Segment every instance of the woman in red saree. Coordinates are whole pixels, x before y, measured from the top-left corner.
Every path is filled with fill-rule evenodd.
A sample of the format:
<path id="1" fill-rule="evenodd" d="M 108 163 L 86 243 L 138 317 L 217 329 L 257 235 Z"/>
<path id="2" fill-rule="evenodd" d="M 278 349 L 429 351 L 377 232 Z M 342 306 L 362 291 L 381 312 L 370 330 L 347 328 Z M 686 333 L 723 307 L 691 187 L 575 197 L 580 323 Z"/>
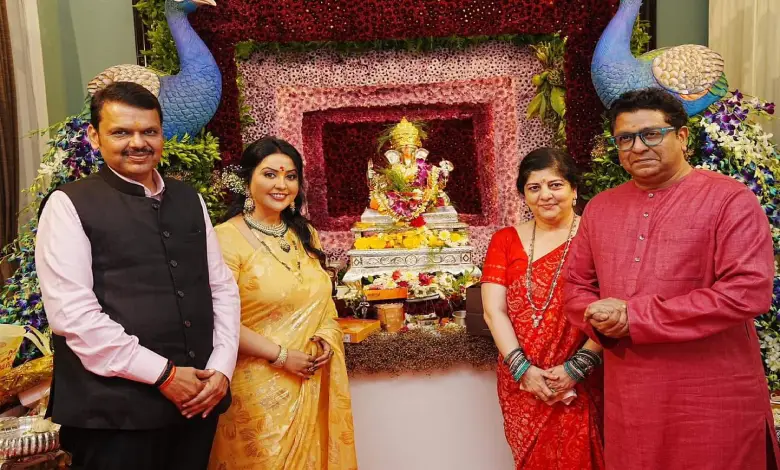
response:
<path id="1" fill-rule="evenodd" d="M 517 227 L 507 227 L 494 234 L 488 249 L 482 276 L 482 294 L 485 317 L 500 352 L 498 368 L 498 395 L 504 417 L 506 438 L 512 450 L 517 469 L 562 470 L 600 470 L 604 468 L 602 446 L 595 403 L 588 376 L 600 362 L 600 347 L 569 323 L 563 311 L 562 298 L 565 265 L 572 237 L 576 234 L 579 218 L 575 213 L 577 181 L 576 165 L 567 154 L 554 149 L 542 148 L 530 152 L 521 162 L 517 186 L 535 218 Z"/>

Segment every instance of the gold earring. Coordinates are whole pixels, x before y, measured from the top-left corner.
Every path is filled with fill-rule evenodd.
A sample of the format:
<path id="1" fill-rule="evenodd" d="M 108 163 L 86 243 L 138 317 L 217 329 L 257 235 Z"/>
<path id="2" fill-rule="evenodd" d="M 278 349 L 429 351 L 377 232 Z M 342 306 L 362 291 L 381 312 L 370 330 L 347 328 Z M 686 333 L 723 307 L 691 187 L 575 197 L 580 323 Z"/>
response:
<path id="1" fill-rule="evenodd" d="M 255 204 L 250 191 L 248 187 L 245 191 L 245 200 L 243 206 L 243 212 L 248 215 L 252 214 L 255 208 Z"/>
<path id="2" fill-rule="evenodd" d="M 294 213 L 296 208 L 295 202 L 292 202 L 289 207 L 292 212 Z"/>
<path id="3" fill-rule="evenodd" d="M 577 205 L 577 197 L 574 197 L 572 205 L 573 205 L 573 207 Z"/>

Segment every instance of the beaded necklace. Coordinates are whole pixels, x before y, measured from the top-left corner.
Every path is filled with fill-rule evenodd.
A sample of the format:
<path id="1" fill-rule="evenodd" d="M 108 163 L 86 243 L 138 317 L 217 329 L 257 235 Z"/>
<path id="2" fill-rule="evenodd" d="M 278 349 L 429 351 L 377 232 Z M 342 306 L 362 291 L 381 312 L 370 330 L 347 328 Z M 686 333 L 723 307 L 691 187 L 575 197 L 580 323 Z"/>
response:
<path id="1" fill-rule="evenodd" d="M 543 320 L 543 316 L 550 304 L 555 291 L 571 242 L 578 217 L 576 215 L 572 222 L 561 259 L 554 274 L 549 292 L 543 305 L 539 307 L 533 302 L 532 287 L 532 269 L 536 229 L 537 225 L 535 221 L 530 244 L 529 255 L 525 282 L 526 288 L 526 297 L 533 312 L 532 314 L 533 328 L 537 328 Z"/>

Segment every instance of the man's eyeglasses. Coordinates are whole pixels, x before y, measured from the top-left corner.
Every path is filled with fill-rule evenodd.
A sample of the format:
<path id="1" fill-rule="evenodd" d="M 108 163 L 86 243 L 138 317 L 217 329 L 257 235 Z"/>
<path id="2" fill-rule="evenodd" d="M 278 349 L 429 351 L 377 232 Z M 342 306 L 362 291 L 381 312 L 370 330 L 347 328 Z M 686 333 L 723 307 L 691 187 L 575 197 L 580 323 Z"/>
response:
<path id="1" fill-rule="evenodd" d="M 609 138 L 610 143 L 617 146 L 618 149 L 622 151 L 627 151 L 633 149 L 637 135 L 647 147 L 653 147 L 661 144 L 666 134 L 677 129 L 671 126 L 669 127 L 650 129 L 635 133 L 626 133 L 617 135 Z"/>

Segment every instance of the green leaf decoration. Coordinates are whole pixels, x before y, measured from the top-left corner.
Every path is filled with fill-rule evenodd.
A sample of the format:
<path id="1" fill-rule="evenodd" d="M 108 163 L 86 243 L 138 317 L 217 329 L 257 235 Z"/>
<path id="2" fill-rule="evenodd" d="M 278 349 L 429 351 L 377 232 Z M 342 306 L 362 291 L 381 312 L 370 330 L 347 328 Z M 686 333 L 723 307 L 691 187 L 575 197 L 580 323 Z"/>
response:
<path id="1" fill-rule="evenodd" d="M 565 112 L 565 89 L 557 86 L 552 89 L 550 98 L 551 106 L 558 116 L 563 117 Z"/>
<path id="2" fill-rule="evenodd" d="M 538 93 L 531 101 L 528 107 L 526 116 L 528 120 L 529 119 L 538 114 L 540 109 L 541 104 L 544 100 L 544 97 L 542 93 Z"/>

